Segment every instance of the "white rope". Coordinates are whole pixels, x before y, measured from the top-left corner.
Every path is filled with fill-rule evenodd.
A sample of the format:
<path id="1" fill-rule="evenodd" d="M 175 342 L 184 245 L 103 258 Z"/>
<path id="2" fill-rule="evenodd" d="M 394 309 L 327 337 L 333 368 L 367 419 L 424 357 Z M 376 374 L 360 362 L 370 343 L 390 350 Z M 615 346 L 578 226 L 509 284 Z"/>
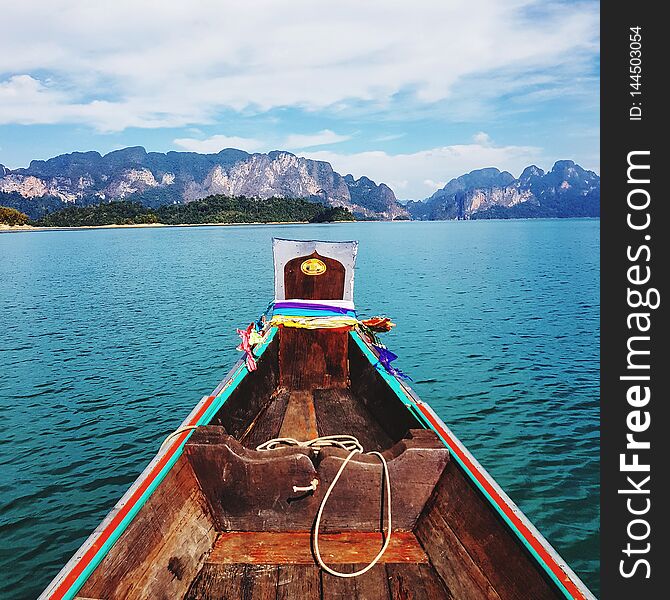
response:
<path id="1" fill-rule="evenodd" d="M 257 451 L 274 450 L 283 447 L 297 446 L 310 448 L 317 452 L 324 447 L 338 447 L 350 451 L 355 449 L 362 453 L 364 449 L 356 437 L 349 435 L 331 435 L 319 437 L 303 442 L 288 437 L 284 438 L 275 438 L 263 443 L 256 447 Z"/>
<path id="2" fill-rule="evenodd" d="M 168 435 L 162 443 L 159 449 L 159 453 L 163 449 L 166 444 L 173 438 L 184 432 L 196 429 L 199 426 L 193 425 L 191 426 L 184 426 L 177 429 Z"/>
<path id="3" fill-rule="evenodd" d="M 337 571 L 326 565 L 321 556 L 319 545 L 319 534 L 320 524 L 327 501 L 348 463 L 357 454 L 364 454 L 362 445 L 355 436 L 345 435 L 322 436 L 305 442 L 301 442 L 292 438 L 276 438 L 259 445 L 256 449 L 260 451 L 271 450 L 287 446 L 295 446 L 311 448 L 318 452 L 320 448 L 333 446 L 349 450 L 349 454 L 340 467 L 324 496 L 318 510 L 313 533 L 314 552 L 318 563 L 322 569 L 335 576 L 345 578 L 351 578 L 359 576 L 370 570 L 381 558 L 390 544 L 392 532 L 391 489 L 388 465 L 383 455 L 379 452 L 374 451 L 366 454 L 378 456 L 382 464 L 386 489 L 387 511 L 387 523 L 386 533 L 382 532 L 384 542 L 380 550 L 373 560 L 364 568 L 352 573 L 345 573 Z M 294 492 L 316 491 L 319 479 L 313 479 L 308 486 L 293 486 Z"/>
<path id="4" fill-rule="evenodd" d="M 349 461 L 357 454 L 362 452 L 355 448 L 343 462 L 334 479 L 325 494 L 318 511 L 314 531 L 314 548 L 316 557 L 319 564 L 325 571 L 335 576 L 346 578 L 356 577 L 365 573 L 371 569 L 380 559 L 388 547 L 391 539 L 392 527 L 391 502 L 391 488 L 387 462 L 381 453 L 377 452 L 370 452 L 367 454 L 378 456 L 382 462 L 386 486 L 387 495 L 387 530 L 382 548 L 373 560 L 367 566 L 360 570 L 352 573 L 345 573 L 334 570 L 325 564 L 321 556 L 318 542 L 320 521 L 327 501 L 332 491 Z"/>

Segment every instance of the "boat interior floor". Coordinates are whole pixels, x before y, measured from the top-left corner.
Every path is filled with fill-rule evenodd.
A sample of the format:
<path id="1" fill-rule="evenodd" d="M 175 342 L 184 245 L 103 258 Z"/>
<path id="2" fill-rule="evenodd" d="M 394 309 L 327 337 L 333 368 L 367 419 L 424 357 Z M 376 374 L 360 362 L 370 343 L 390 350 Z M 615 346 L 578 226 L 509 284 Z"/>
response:
<path id="1" fill-rule="evenodd" d="M 270 564 L 248 563 L 226 564 L 207 562 L 202 569 L 189 589 L 185 598 L 189 600 L 240 599 L 260 599 L 313 600 L 323 599 L 362 600 L 436 600 L 453 598 L 428 561 L 419 563 L 397 562 L 391 559 L 382 564 L 377 564 L 369 572 L 354 578 L 339 578 L 326 573 L 313 564 Z M 336 564 L 339 571 L 351 572 L 365 565 L 355 563 Z"/>
<path id="2" fill-rule="evenodd" d="M 356 399 L 350 389 L 342 388 L 278 391 L 272 401 L 265 405 L 240 438 L 240 442 L 246 447 L 253 449 L 270 439 L 278 437 L 290 437 L 303 441 L 322 436 L 345 434 L 355 436 L 366 451 L 378 451 L 390 448 L 394 444 L 392 440 L 360 400 Z"/>
<path id="3" fill-rule="evenodd" d="M 221 526 L 212 549 L 187 592 L 186 599 L 243 598 L 345 598 L 349 599 L 452 598 L 412 530 L 447 461 L 448 453 L 433 432 L 416 429 L 397 444 L 348 388 L 280 391 L 261 410 L 237 441 L 224 433 L 224 428 L 213 426 L 198 429 L 185 449 L 207 498 L 227 497 L 226 514 L 210 501 L 211 509 Z M 355 435 L 366 451 L 383 451 L 388 462 L 392 481 L 393 508 L 396 512 L 390 545 L 378 563 L 366 573 L 354 578 L 340 578 L 321 570 L 315 562 L 311 531 L 314 516 L 325 490 L 348 452 L 338 448 L 326 448 L 316 452 L 294 447 L 271 451 L 259 465 L 256 447 L 269 439 L 282 436 L 303 440 L 338 434 Z M 349 463 L 325 510 L 320 546 L 325 563 L 346 574 L 363 568 L 376 556 L 384 541 L 380 532 L 381 508 L 384 496 L 382 468 L 378 458 L 358 455 Z M 236 462 L 243 462 L 244 478 L 235 477 L 237 490 L 222 489 L 220 477 L 215 483 L 206 473 L 218 472 L 216 456 L 234 470 Z M 286 481 L 306 483 L 315 476 L 323 482 L 314 494 L 295 494 L 284 501 Z M 244 482 L 262 482 L 264 498 L 271 498 L 269 503 L 258 497 Z M 245 507 L 234 516 L 234 506 Z"/>

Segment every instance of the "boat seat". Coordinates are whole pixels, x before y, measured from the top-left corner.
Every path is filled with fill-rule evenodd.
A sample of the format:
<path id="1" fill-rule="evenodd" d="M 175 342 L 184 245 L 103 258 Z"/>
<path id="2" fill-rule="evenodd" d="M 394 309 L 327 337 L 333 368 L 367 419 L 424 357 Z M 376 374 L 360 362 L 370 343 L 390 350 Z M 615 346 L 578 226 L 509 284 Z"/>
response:
<path id="1" fill-rule="evenodd" d="M 185 446 L 185 452 L 212 512 L 216 527 L 220 531 L 310 531 L 324 494 L 349 452 L 335 447 L 322 448 L 317 454 L 307 448 L 289 447 L 268 451 L 257 451 L 246 448 L 219 426 L 202 426 L 195 431 Z M 427 430 L 410 430 L 408 435 L 383 453 L 388 463 L 392 491 L 393 530 L 411 531 L 449 460 L 449 453 L 434 432 Z M 322 531 L 374 531 L 379 529 L 383 478 L 382 466 L 377 456 L 359 455 L 349 462 L 329 500 L 322 524 Z M 320 481 L 315 492 L 293 492 L 293 486 L 307 486 L 314 479 Z"/>

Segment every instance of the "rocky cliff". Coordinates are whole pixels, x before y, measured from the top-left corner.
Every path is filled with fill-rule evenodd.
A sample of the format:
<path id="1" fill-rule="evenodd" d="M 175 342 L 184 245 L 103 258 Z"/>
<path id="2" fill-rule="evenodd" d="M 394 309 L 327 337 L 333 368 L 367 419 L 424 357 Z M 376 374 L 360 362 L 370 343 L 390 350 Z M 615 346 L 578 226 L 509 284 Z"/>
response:
<path id="1" fill-rule="evenodd" d="M 502 172 L 494 168 L 481 169 L 452 180 L 443 188 L 424 201 L 408 203 L 407 207 L 413 218 L 427 220 L 450 219 L 561 217 L 594 217 L 600 215 L 600 177 L 593 172 L 585 170 L 571 160 L 557 161 L 551 171 L 546 173 L 536 166 L 528 166 L 516 180 L 509 172 Z"/>
<path id="2" fill-rule="evenodd" d="M 103 156 L 96 152 L 77 152 L 63 155 L 44 161 L 32 161 L 28 168 L 10 171 L 0 165 L 0 192 L 4 198 L 0 204 L 7 203 L 35 217 L 55 204 L 90 204 L 123 199 L 137 200 L 148 206 L 157 206 L 162 204 L 188 202 L 215 194 L 265 199 L 270 197 L 305 198 L 331 206 L 342 206 L 361 216 L 382 219 L 405 217 L 409 214 L 397 201 L 392 190 L 365 177 L 356 180 L 350 175 L 343 177 L 332 169 L 330 163 L 302 158 L 288 152 L 278 151 L 265 154 L 250 154 L 236 149 L 226 149 L 216 154 L 202 154 L 182 152 L 148 153 L 141 146 L 110 152 Z"/>

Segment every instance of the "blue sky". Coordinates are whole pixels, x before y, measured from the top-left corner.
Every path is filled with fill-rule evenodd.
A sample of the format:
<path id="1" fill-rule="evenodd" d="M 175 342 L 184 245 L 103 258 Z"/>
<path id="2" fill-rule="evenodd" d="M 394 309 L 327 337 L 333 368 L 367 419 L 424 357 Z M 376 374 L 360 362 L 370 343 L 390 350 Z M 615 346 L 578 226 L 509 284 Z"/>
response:
<path id="1" fill-rule="evenodd" d="M 284 148 L 305 157 L 327 160 L 342 174 L 365 175 L 390 185 L 400 199 L 426 197 L 451 178 L 478 167 L 496 166 L 517 175 L 529 163 L 548 169 L 557 159 L 572 158 L 588 169 L 599 170 L 599 6 L 597 2 L 536 2 L 528 0 L 404 0 L 340 0 L 330 3 L 301 0 L 257 0 L 252 3 L 212 0 L 178 3 L 147 1 L 26 0 L 3 7 L 0 47 L 0 162 L 11 168 L 26 167 L 30 161 L 77 150 L 96 150 L 102 153 L 130 145 L 142 145 L 150 151 L 186 150 L 212 153 L 231 146 L 252 152 Z"/>

